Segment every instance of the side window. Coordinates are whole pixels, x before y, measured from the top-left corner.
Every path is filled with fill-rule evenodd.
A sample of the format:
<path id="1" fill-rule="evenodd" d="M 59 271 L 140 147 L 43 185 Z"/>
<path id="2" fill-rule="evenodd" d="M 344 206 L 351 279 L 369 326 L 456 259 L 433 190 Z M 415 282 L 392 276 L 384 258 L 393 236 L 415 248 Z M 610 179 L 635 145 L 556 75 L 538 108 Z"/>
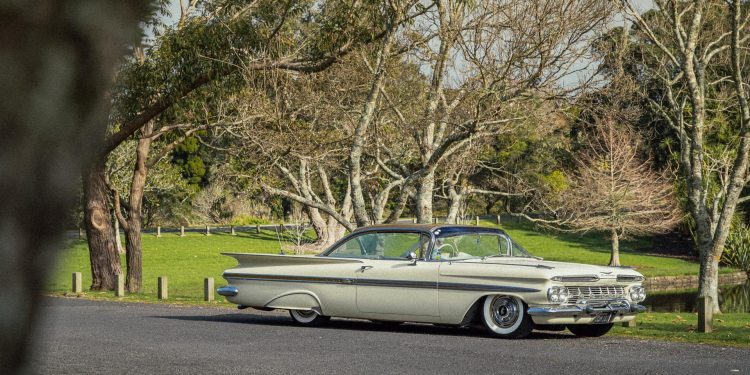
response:
<path id="1" fill-rule="evenodd" d="M 350 257 L 376 259 L 406 259 L 411 251 L 421 255 L 423 249 L 429 244 L 429 237 L 425 234 L 405 232 L 379 232 L 375 233 L 367 233 L 352 238 L 336 247 L 328 256 L 339 257 Z"/>
<path id="2" fill-rule="evenodd" d="M 336 247 L 328 256 L 341 257 L 363 257 L 365 254 L 364 250 L 362 246 L 362 239 L 360 238 L 368 235 L 364 235 L 352 238 Z"/>
<path id="3" fill-rule="evenodd" d="M 472 233 L 438 238 L 436 241 L 431 258 L 437 260 L 465 259 L 475 257 L 498 256 L 506 256 L 510 255 L 510 242 L 507 237 L 500 235 L 488 233 Z"/>
<path id="4" fill-rule="evenodd" d="M 478 235 L 477 244 L 477 248 L 473 255 L 476 256 L 487 256 L 496 255 L 499 253 L 504 254 L 500 242 L 503 242 L 499 236 L 493 235 L 489 235 L 485 234 L 483 235 Z"/>

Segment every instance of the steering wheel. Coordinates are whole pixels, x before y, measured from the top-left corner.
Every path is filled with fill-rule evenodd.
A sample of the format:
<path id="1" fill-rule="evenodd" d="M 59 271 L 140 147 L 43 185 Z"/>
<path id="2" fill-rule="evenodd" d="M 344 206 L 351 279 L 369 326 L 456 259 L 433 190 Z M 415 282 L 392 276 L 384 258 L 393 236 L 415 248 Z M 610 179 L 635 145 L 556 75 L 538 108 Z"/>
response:
<path id="1" fill-rule="evenodd" d="M 444 243 L 437 248 L 438 252 L 442 253 L 442 249 L 448 247 L 449 249 L 449 257 L 455 257 L 458 252 L 456 247 L 452 244 L 448 243 Z"/>
<path id="2" fill-rule="evenodd" d="M 418 242 L 413 245 L 403 253 L 399 256 L 402 258 L 407 258 L 410 253 L 412 252 L 416 252 L 415 250 L 421 245 L 421 241 L 419 242 Z"/>

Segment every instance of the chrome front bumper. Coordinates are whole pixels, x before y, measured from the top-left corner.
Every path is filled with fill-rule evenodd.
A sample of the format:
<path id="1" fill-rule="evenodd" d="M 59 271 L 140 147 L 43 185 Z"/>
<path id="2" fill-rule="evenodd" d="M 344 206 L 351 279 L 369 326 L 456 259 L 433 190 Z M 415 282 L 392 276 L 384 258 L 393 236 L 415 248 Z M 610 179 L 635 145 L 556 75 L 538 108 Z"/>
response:
<path id="1" fill-rule="evenodd" d="M 646 307 L 638 304 L 632 304 L 626 299 L 608 301 L 603 303 L 599 302 L 596 306 L 592 305 L 585 301 L 580 301 L 576 305 L 564 306 L 534 307 L 530 307 L 527 312 L 532 316 L 571 316 L 594 315 L 602 313 L 631 314 L 641 313 L 646 311 Z"/>

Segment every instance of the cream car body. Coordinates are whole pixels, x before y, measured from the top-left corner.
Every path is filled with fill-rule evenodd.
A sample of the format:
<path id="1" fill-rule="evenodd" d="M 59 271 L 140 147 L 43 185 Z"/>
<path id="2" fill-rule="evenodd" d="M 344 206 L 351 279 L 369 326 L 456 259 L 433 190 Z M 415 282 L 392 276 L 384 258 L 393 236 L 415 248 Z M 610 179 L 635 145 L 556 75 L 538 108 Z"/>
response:
<path id="1" fill-rule="evenodd" d="M 421 322 L 461 326 L 483 321 L 489 330 L 500 336 L 523 337 L 529 332 L 516 332 L 522 323 L 532 327 L 562 328 L 577 325 L 609 326 L 613 323 L 630 321 L 645 308 L 636 303 L 646 297 L 641 287 L 642 275 L 631 269 L 545 261 L 528 255 L 501 230 L 480 227 L 441 225 L 390 225 L 360 228 L 318 256 L 304 256 L 227 253 L 238 261 L 237 266 L 223 272 L 228 285 L 218 289 L 219 293 L 238 306 L 262 309 L 289 309 L 298 323 L 311 323 L 318 317 L 344 317 L 396 322 Z"/>

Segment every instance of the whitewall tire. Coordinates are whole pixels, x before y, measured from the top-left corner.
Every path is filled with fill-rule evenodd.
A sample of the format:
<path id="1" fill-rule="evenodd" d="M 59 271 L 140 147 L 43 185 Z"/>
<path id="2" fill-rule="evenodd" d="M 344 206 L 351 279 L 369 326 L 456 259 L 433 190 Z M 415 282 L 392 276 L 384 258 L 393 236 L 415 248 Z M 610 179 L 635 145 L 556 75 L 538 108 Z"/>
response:
<path id="1" fill-rule="evenodd" d="M 294 322 L 300 325 L 313 326 L 318 326 L 323 324 L 330 320 L 330 317 L 321 315 L 313 310 L 289 310 L 291 318 L 295 321 Z"/>
<path id="2" fill-rule="evenodd" d="M 520 298 L 512 296 L 496 295 L 486 297 L 482 306 L 482 320 L 489 333 L 493 336 L 501 338 L 522 338 L 526 337 L 531 333 L 533 326 L 531 319 L 526 312 L 526 306 Z"/>

